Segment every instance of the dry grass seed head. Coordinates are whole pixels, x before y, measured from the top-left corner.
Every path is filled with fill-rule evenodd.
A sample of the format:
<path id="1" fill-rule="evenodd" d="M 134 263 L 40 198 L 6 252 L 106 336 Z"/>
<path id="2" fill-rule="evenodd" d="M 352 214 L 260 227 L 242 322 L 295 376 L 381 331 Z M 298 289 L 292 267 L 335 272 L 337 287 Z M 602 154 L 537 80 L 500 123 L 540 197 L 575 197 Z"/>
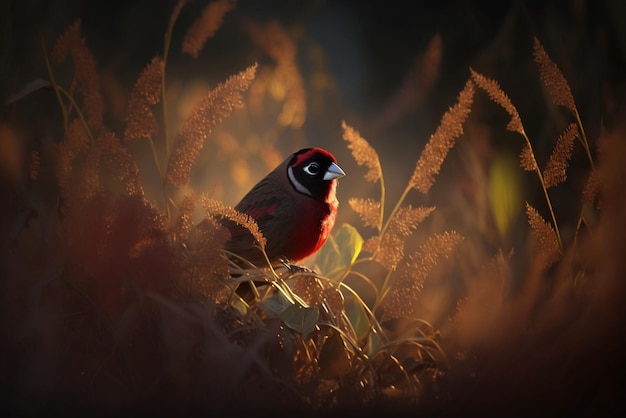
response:
<path id="1" fill-rule="evenodd" d="M 182 51 L 196 58 L 208 39 L 214 35 L 216 31 L 220 28 L 223 22 L 224 15 L 235 7 L 237 1 L 231 0 L 217 0 L 211 2 L 205 6 L 200 16 L 194 22 L 187 32 L 183 40 Z"/>
<path id="2" fill-rule="evenodd" d="M 225 82 L 220 84 L 197 103 L 187 120 L 183 124 L 175 139 L 173 149 L 169 159 L 166 177 L 171 184 L 181 187 L 189 183 L 192 167 L 206 140 L 218 124 L 231 113 L 234 108 L 242 107 L 242 98 L 241 93 L 247 89 L 254 78 L 257 66 L 256 64 L 243 71 L 228 78 Z"/>
<path id="3" fill-rule="evenodd" d="M 383 303 L 383 312 L 382 321 L 397 318 L 410 318 L 416 313 L 415 306 L 417 298 L 430 271 L 438 264 L 440 260 L 449 257 L 457 245 L 462 239 L 461 235 L 454 231 L 449 231 L 439 234 L 434 234 L 423 243 L 417 251 L 406 258 L 404 262 L 400 264 L 394 280 L 391 285 L 390 290 Z"/>
<path id="4" fill-rule="evenodd" d="M 501 88 L 498 82 L 488 78 L 472 69 L 470 69 L 471 75 L 474 82 L 482 89 L 486 92 L 492 101 L 499 105 L 510 115 L 511 119 L 507 125 L 507 130 L 524 135 L 524 129 L 518 112 L 508 96 Z"/>
<path id="5" fill-rule="evenodd" d="M 457 139 L 463 132 L 463 124 L 470 112 L 474 93 L 474 84 L 468 79 L 463 89 L 459 94 L 457 103 L 453 106 L 444 114 L 438 127 L 435 132 L 431 136 L 420 156 L 410 181 L 410 186 L 425 194 L 426 194 L 434 182 L 434 176 L 439 173 L 440 168 L 449 151 L 452 147 Z"/>
<path id="6" fill-rule="evenodd" d="M 382 170 L 377 152 L 375 150 L 357 131 L 343 121 L 342 120 L 343 139 L 348 142 L 348 147 L 351 151 L 354 158 L 359 166 L 365 166 L 369 169 L 365 176 L 366 181 L 377 182 L 382 176 Z"/>
<path id="7" fill-rule="evenodd" d="M 229 265 L 221 250 L 230 236 L 227 230 L 212 219 L 208 218 L 196 227 L 191 229 L 185 240 L 187 250 L 183 252 L 181 260 L 187 275 L 186 280 L 189 294 L 205 296 L 216 302 L 223 302 L 229 295 L 231 291 L 223 279 L 229 277 Z M 187 203 L 191 202 L 192 197 L 188 195 L 188 199 Z"/>
<path id="8" fill-rule="evenodd" d="M 349 206 L 358 214 L 363 224 L 367 227 L 377 228 L 379 224 L 380 212 L 380 202 L 372 198 L 350 198 L 348 201 Z"/>
<path id="9" fill-rule="evenodd" d="M 240 212 L 229 206 L 224 205 L 222 202 L 212 199 L 205 195 L 203 195 L 201 199 L 201 203 L 206 212 L 209 217 L 221 216 L 247 229 L 252 235 L 261 248 L 264 249 L 266 244 L 266 240 L 259 228 L 258 225 L 254 219 L 246 214 Z"/>
<path id="10" fill-rule="evenodd" d="M 159 103 L 161 96 L 161 86 L 164 69 L 164 63 L 159 57 L 154 57 L 147 67 L 142 71 L 131 92 L 128 107 L 128 113 L 126 118 L 125 141 L 127 142 L 133 139 L 144 138 L 150 138 L 158 132 L 158 125 L 150 106 Z"/>
<path id="11" fill-rule="evenodd" d="M 100 80 L 97 71 L 95 59 L 93 55 L 86 45 L 85 40 L 81 34 L 81 21 L 77 20 L 58 38 L 53 48 L 51 53 L 53 61 L 61 63 L 69 56 L 73 59 L 75 70 L 74 78 L 77 87 L 83 96 L 83 102 L 82 109 L 90 127 L 96 129 L 101 128 L 103 123 L 104 106 L 100 88 Z"/>
<path id="12" fill-rule="evenodd" d="M 390 271 L 395 270 L 395 269 L 404 256 L 404 248 L 405 244 L 403 238 L 397 235 L 388 232 L 383 235 L 382 238 L 378 235 L 371 237 L 364 242 L 362 250 L 374 254 L 374 260 L 380 264 L 386 269 Z"/>
<path id="13" fill-rule="evenodd" d="M 178 207 L 179 212 L 175 226 L 175 233 L 178 238 L 183 238 L 189 235 L 193 227 L 192 216 L 196 206 L 197 193 L 192 190 L 186 194 Z"/>
<path id="14" fill-rule="evenodd" d="M 538 167 L 534 154 L 532 150 L 528 144 L 525 144 L 520 154 L 520 164 L 523 169 L 527 171 L 535 171 Z"/>
<path id="15" fill-rule="evenodd" d="M 566 107 L 573 113 L 577 113 L 575 102 L 569 85 L 565 78 L 556 64 L 552 61 L 539 40 L 535 36 L 534 41 L 534 62 L 538 65 L 540 73 L 540 77 L 542 81 L 547 88 L 554 104 Z"/>
<path id="16" fill-rule="evenodd" d="M 390 221 L 388 232 L 394 234 L 401 236 L 408 236 L 418 227 L 420 223 L 434 211 L 435 207 L 421 207 L 413 208 L 411 205 L 400 207 L 394 216 Z"/>
<path id="17" fill-rule="evenodd" d="M 571 123 L 559 137 L 543 173 L 546 188 L 552 187 L 564 182 L 567 177 L 566 172 L 573 149 L 574 144 L 574 140 L 578 132 L 577 124 Z"/>
<path id="18" fill-rule="evenodd" d="M 526 210 L 529 224 L 531 227 L 532 232 L 539 244 L 541 256 L 542 255 L 546 268 L 558 260 L 560 252 L 560 247 L 556 233 L 553 227 L 543 219 L 536 209 L 526 202 Z"/>
<path id="19" fill-rule="evenodd" d="M 143 195 L 143 187 L 140 180 L 139 173 L 139 168 L 136 161 L 131 153 L 121 144 L 119 139 L 113 132 L 103 129 L 97 140 L 98 145 L 102 150 L 106 165 L 110 169 L 114 179 L 121 181 L 125 185 L 127 195 Z"/>
<path id="20" fill-rule="evenodd" d="M 600 188 L 600 173 L 594 169 L 590 173 L 585 185 L 583 192 L 583 199 L 585 202 L 592 203 L 595 201 L 599 194 Z"/>

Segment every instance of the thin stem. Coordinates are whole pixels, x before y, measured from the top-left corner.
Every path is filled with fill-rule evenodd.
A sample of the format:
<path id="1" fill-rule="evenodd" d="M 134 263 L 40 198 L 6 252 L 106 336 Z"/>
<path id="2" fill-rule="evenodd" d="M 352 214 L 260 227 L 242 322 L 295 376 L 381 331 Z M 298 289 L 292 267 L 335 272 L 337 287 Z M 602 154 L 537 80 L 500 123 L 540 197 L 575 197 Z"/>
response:
<path id="1" fill-rule="evenodd" d="M 593 160 L 589 147 L 586 134 L 579 114 L 577 109 L 574 109 L 574 115 L 575 117 L 581 133 L 581 135 L 580 139 L 587 156 L 592 169 L 595 169 L 594 161 Z"/>
<path id="2" fill-rule="evenodd" d="M 393 271 L 394 270 L 389 270 L 386 275 L 382 285 L 381 288 L 380 293 L 375 302 L 374 306 L 372 309 L 373 313 L 374 312 L 378 309 L 389 292 L 390 288 L 390 283 Z"/>
<path id="3" fill-rule="evenodd" d="M 83 124 L 88 135 L 91 141 L 94 141 L 94 138 L 90 128 L 83 114 L 77 104 L 74 98 L 71 94 L 61 87 L 57 86 L 58 91 L 60 95 L 64 96 L 70 102 L 71 106 L 75 108 L 78 116 Z"/>
<path id="4" fill-rule="evenodd" d="M 389 226 L 391 221 L 397 212 L 400 208 L 406 197 L 413 187 L 409 184 L 408 184 L 389 215 L 381 230 L 380 234 L 381 238 L 385 233 Z M 381 200 L 381 206 L 383 206 L 383 202 Z"/>
<path id="5" fill-rule="evenodd" d="M 556 219 L 554 211 L 552 205 L 545 183 L 543 176 L 540 169 L 539 169 L 531 143 L 524 130 L 521 135 L 523 135 L 529 148 L 535 162 L 535 171 L 539 179 L 552 219 L 552 223 L 554 227 L 556 234 L 560 252 L 563 253 L 563 246 L 561 236 Z"/>
<path id="6" fill-rule="evenodd" d="M 178 17 L 184 3 L 181 1 L 176 5 L 172 15 L 170 18 L 164 40 L 163 63 L 163 68 L 161 80 L 161 99 L 162 107 L 164 140 L 165 156 L 166 160 L 169 159 L 170 153 L 170 142 L 168 128 L 168 110 L 166 92 L 167 94 L 166 83 L 166 73 L 167 61 L 172 38 L 173 30 L 174 25 Z M 167 218 L 169 222 L 171 219 L 171 213 L 170 200 L 167 191 L 167 184 L 166 173 L 160 172 L 162 185 L 162 188 Z M 156 152 L 153 148 L 153 154 L 156 162 L 158 157 Z"/>
<path id="7" fill-rule="evenodd" d="M 382 170 L 381 168 L 380 173 L 380 185 L 381 189 L 380 202 L 380 206 L 379 223 L 378 228 L 379 232 L 382 230 L 384 217 L 385 199 L 385 185 Z"/>
<path id="8" fill-rule="evenodd" d="M 40 45 L 51 84 L 56 96 L 60 106 L 62 112 L 64 124 L 64 128 L 67 129 L 68 125 L 68 115 L 62 99 L 60 89 L 55 79 L 53 71 L 50 63 L 49 56 L 45 42 L 42 34 L 40 32 L 39 37 L 40 41 Z"/>
<path id="9" fill-rule="evenodd" d="M 161 166 L 155 144 L 152 138 L 148 138 L 152 154 L 159 177 L 161 179 L 163 178 L 163 174 Z M 165 194 L 164 198 L 166 199 L 167 197 Z"/>

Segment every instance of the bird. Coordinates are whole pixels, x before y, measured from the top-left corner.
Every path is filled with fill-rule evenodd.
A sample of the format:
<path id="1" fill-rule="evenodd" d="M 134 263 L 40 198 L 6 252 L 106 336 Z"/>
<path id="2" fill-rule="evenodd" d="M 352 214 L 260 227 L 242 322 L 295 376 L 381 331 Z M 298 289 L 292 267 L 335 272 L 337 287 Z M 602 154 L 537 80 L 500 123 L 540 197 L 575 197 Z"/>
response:
<path id="1" fill-rule="evenodd" d="M 267 260 L 274 265 L 297 262 L 315 253 L 327 240 L 335 223 L 338 207 L 336 192 L 338 180 L 346 174 L 339 166 L 335 157 L 325 149 L 316 147 L 301 149 L 293 153 L 249 190 L 234 207 L 237 211 L 247 215 L 254 219 L 266 240 L 265 251 L 267 259 L 259 247 L 249 230 L 231 221 L 226 221 L 231 236 L 224 247 L 228 252 L 236 255 L 238 260 L 250 263 L 257 267 L 268 266 Z"/>

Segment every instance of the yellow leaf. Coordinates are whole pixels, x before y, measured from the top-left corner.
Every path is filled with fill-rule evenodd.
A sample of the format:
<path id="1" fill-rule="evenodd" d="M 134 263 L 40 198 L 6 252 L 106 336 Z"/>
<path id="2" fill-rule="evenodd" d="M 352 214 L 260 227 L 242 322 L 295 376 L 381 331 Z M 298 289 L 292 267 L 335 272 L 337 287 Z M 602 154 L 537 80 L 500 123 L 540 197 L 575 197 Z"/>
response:
<path id="1" fill-rule="evenodd" d="M 521 182 L 517 159 L 507 154 L 501 153 L 495 157 L 490 169 L 489 177 L 488 190 L 489 201 L 497 228 L 502 237 L 506 237 L 517 216 L 518 216 L 522 206 L 521 189 Z"/>

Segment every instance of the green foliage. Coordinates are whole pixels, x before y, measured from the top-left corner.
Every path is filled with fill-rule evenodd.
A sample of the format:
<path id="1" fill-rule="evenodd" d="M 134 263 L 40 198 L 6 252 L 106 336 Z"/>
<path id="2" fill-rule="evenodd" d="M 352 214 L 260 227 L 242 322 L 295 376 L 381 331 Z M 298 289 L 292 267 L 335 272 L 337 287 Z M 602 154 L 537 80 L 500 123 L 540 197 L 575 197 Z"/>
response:
<path id="1" fill-rule="evenodd" d="M 344 223 L 340 227 L 335 229 L 323 247 L 318 252 L 315 257 L 315 262 L 318 269 L 327 277 L 332 278 L 353 264 L 357 259 L 361 252 L 364 241 L 357 229 L 350 224 Z"/>

